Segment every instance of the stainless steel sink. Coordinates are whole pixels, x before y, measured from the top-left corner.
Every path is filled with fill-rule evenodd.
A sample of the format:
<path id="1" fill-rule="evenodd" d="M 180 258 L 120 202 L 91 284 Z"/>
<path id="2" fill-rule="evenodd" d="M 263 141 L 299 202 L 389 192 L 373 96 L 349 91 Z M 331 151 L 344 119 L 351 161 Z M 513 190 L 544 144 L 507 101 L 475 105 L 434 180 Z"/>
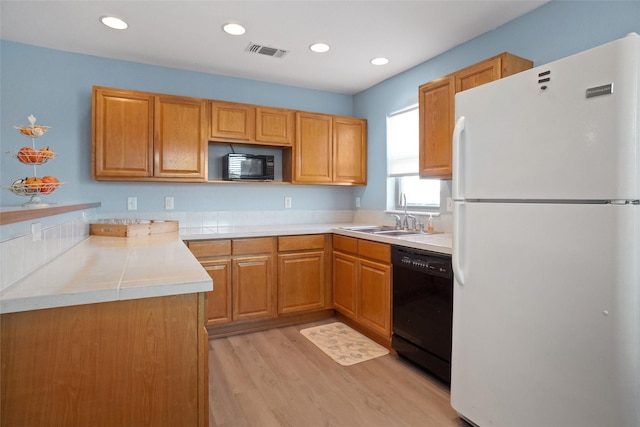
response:
<path id="1" fill-rule="evenodd" d="M 392 226 L 354 226 L 350 227 L 341 227 L 346 230 L 362 232 L 390 236 L 400 236 L 418 234 L 422 233 L 419 231 L 397 229 Z"/>
<path id="2" fill-rule="evenodd" d="M 422 234 L 420 231 L 406 230 L 390 229 L 392 230 L 385 230 L 373 231 L 373 234 L 376 234 L 390 236 L 402 236 L 407 235 Z"/>

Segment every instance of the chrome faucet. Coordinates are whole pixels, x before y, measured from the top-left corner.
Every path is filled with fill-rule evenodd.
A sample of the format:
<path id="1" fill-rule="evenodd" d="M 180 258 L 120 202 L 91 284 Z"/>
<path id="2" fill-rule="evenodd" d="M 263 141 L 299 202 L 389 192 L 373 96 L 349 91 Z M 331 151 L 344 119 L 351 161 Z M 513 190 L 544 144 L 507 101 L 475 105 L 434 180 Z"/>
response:
<path id="1" fill-rule="evenodd" d="M 395 220 L 395 228 L 397 229 L 401 229 L 402 225 L 401 219 L 399 215 L 395 214 L 390 214 Z"/>
<path id="2" fill-rule="evenodd" d="M 404 216 L 402 222 L 402 228 L 406 230 L 410 230 L 409 223 L 409 219 L 413 220 L 412 221 L 412 230 L 417 230 L 417 219 L 414 215 L 408 214 L 407 209 L 406 195 L 405 193 L 401 193 L 401 204 L 404 208 Z"/>

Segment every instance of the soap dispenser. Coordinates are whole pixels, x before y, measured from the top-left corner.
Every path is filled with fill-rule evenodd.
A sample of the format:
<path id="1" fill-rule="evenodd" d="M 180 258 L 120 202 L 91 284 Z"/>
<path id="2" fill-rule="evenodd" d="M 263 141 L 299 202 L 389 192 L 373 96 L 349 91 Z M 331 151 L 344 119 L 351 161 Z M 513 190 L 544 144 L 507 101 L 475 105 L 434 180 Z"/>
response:
<path id="1" fill-rule="evenodd" d="M 432 234 L 430 233 L 434 233 L 434 229 L 433 220 L 432 214 L 429 214 L 429 217 L 427 221 L 427 233 Z"/>

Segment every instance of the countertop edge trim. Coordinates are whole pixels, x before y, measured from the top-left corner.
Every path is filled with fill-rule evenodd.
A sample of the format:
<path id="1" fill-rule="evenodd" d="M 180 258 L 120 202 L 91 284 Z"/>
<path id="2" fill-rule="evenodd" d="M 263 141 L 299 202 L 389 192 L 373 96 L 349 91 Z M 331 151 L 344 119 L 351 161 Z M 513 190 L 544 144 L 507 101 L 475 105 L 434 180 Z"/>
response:
<path id="1" fill-rule="evenodd" d="M 29 208 L 7 211 L 0 211 L 0 225 L 4 225 L 14 223 L 52 216 L 75 211 L 101 207 L 101 202 L 93 202 L 87 203 L 44 207 L 42 208 Z"/>

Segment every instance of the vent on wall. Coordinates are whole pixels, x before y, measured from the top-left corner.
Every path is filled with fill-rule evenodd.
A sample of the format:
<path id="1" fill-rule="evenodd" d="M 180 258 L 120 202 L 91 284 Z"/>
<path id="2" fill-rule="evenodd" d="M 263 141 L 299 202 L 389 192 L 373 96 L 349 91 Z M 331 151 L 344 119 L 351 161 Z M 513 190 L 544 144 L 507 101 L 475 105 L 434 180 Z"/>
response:
<path id="1" fill-rule="evenodd" d="M 279 58 L 283 58 L 288 52 L 287 50 L 279 49 L 267 46 L 252 42 L 251 41 L 245 49 L 246 52 L 255 53 Z"/>

